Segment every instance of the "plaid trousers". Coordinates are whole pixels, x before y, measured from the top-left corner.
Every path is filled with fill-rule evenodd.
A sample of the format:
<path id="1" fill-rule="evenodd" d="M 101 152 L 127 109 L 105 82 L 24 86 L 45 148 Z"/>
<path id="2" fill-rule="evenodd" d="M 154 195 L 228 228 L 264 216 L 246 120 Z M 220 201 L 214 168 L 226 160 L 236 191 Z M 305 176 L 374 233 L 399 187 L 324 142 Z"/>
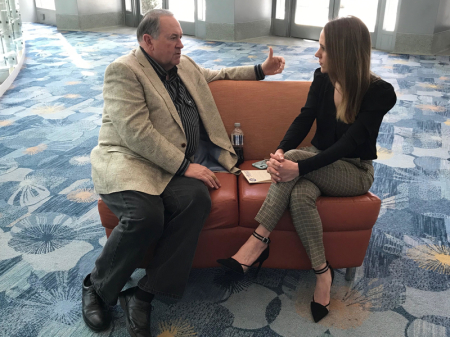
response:
<path id="1" fill-rule="evenodd" d="M 269 231 L 273 231 L 286 208 L 289 207 L 294 226 L 310 259 L 313 269 L 326 262 L 323 240 L 323 230 L 321 220 L 316 207 L 316 200 L 320 195 L 340 197 L 347 197 L 361 195 L 367 193 L 374 181 L 374 170 L 371 160 L 361 160 L 357 158 L 344 158 L 333 163 L 287 182 L 283 182 L 271 185 L 267 196 L 255 219 L 259 223 Z M 313 146 L 299 150 L 291 150 L 285 153 L 285 159 L 295 161 L 306 159 L 315 155 L 321 151 Z"/>

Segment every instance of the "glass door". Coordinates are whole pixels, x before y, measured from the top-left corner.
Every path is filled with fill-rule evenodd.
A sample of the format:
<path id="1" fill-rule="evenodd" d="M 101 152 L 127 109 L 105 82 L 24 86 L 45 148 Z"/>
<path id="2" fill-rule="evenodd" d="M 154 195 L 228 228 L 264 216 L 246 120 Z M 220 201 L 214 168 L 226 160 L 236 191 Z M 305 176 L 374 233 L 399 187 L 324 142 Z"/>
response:
<path id="1" fill-rule="evenodd" d="M 123 6 L 125 14 L 125 25 L 131 27 L 137 27 L 138 23 L 138 21 L 136 3 L 137 0 L 124 0 L 124 6 Z"/>
<path id="2" fill-rule="evenodd" d="M 391 51 L 394 50 L 396 37 L 396 28 L 398 12 L 399 4 L 399 0 L 380 0 L 386 3 L 382 7 L 383 9 L 380 14 L 379 24 L 377 29 L 378 33 L 376 43 L 374 43 L 375 48 L 387 51 Z"/>
<path id="3" fill-rule="evenodd" d="M 334 17 L 334 8 L 335 0 L 316 0 L 312 1 L 308 0 L 297 0 L 295 2 L 292 14 L 293 18 L 291 22 L 291 36 L 307 39 L 318 40 L 320 33 L 324 26 L 330 19 Z"/>
<path id="4" fill-rule="evenodd" d="M 183 30 L 183 34 L 188 35 L 195 35 L 196 7 L 196 0 L 168 0 L 168 9 L 175 14 L 174 15 L 178 20 Z M 203 13 L 203 9 L 202 11 L 201 15 Z"/>
<path id="5" fill-rule="evenodd" d="M 169 9 L 179 21 L 185 35 L 195 35 L 196 31 L 196 24 L 197 2 L 200 8 L 198 21 L 205 20 L 201 17 L 205 15 L 205 1 L 199 0 L 127 0 L 123 0 L 123 6 L 125 14 L 125 26 L 137 27 L 143 16 L 147 12 L 152 9 Z"/>
<path id="6" fill-rule="evenodd" d="M 290 36 L 289 28 L 290 26 L 290 15 L 292 3 L 291 0 L 274 0 L 272 10 L 272 24 L 271 31 L 273 35 L 280 36 Z"/>
<path id="7" fill-rule="evenodd" d="M 141 17 L 142 16 L 145 15 L 149 10 L 156 9 L 162 9 L 163 7 L 163 0 L 139 0 L 140 4 L 139 8 Z"/>
<path id="8" fill-rule="evenodd" d="M 145 13 L 152 9 L 162 9 L 164 4 L 164 0 L 123 0 L 123 6 L 125 14 L 125 25 L 132 27 L 137 27 Z"/>
<path id="9" fill-rule="evenodd" d="M 343 17 L 351 15 L 359 18 L 365 23 L 368 28 L 371 35 L 372 40 L 372 44 L 375 45 L 377 28 L 377 21 L 379 9 L 379 0 L 340 0 L 339 10 L 336 17 Z"/>
<path id="10" fill-rule="evenodd" d="M 312 1 L 308 0 L 296 0 L 291 15 L 293 16 L 291 26 L 291 36 L 295 37 L 318 40 L 321 31 L 326 23 L 333 18 L 341 17 L 351 15 L 359 17 L 367 26 L 372 35 L 372 39 L 375 39 L 376 26 L 378 14 L 379 0 L 316 0 Z"/>

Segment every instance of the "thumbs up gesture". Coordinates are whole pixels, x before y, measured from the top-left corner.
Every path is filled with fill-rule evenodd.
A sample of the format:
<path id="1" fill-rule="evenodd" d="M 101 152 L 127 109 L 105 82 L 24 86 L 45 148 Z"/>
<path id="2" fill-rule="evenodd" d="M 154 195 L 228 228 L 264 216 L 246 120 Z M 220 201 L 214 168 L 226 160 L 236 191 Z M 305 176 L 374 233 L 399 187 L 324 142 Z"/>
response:
<path id="1" fill-rule="evenodd" d="M 285 64 L 285 60 L 283 57 L 279 56 L 273 56 L 273 51 L 272 47 L 269 47 L 269 55 L 262 65 L 262 69 L 265 75 L 272 75 L 281 73 L 283 71 Z"/>

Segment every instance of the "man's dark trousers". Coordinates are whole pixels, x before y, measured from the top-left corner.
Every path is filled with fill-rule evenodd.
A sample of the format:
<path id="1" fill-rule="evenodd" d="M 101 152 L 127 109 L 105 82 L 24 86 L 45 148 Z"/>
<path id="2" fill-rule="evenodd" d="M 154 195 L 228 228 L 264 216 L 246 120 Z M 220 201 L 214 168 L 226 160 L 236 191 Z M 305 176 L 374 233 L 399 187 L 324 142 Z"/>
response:
<path id="1" fill-rule="evenodd" d="M 91 280 L 98 295 L 109 305 L 116 305 L 119 293 L 135 269 L 142 260 L 150 245 L 156 244 L 154 255 L 146 270 L 146 275 L 137 283 L 140 289 L 155 294 L 160 294 L 175 298 L 181 298 L 188 279 L 200 232 L 209 214 L 211 207 L 211 201 L 208 189 L 200 180 L 175 175 L 161 195 L 150 195 L 136 191 L 125 191 L 101 195 L 102 199 L 113 213 L 119 218 L 119 224 L 113 230 L 96 262 L 91 275 Z"/>

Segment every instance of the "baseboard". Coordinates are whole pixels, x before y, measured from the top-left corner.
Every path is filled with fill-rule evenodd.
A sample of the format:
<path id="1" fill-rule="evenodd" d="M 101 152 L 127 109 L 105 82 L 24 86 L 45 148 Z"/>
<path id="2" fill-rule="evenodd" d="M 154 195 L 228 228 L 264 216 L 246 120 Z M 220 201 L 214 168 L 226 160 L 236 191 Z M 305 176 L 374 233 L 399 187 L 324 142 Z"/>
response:
<path id="1" fill-rule="evenodd" d="M 395 47 L 393 53 L 415 54 L 432 54 L 433 34 L 413 34 L 397 33 L 396 36 Z"/>

